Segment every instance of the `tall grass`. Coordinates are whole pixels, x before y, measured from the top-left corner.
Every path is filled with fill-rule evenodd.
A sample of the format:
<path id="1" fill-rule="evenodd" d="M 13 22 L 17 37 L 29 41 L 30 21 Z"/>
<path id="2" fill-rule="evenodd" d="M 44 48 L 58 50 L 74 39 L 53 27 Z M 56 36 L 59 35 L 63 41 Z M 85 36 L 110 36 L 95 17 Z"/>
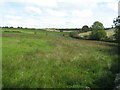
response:
<path id="1" fill-rule="evenodd" d="M 114 43 L 110 43 L 98 41 L 76 40 L 76 39 L 61 37 L 53 37 L 38 39 L 25 38 L 3 37 L 3 68 L 3 87 L 6 88 L 14 87 L 27 88 L 83 88 L 87 87 L 94 88 L 108 88 L 108 87 L 112 88 L 114 85 L 114 81 L 116 70 L 118 67 L 113 68 L 113 64 L 116 65 L 118 55 L 117 54 L 117 45 Z"/>

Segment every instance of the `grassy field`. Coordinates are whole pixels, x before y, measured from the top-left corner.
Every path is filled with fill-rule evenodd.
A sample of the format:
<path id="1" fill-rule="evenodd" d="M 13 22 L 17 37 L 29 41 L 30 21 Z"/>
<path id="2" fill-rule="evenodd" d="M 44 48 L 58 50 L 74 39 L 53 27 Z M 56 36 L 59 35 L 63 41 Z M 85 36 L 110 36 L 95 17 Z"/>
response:
<path id="1" fill-rule="evenodd" d="M 2 80 L 3 88 L 8 88 L 12 87 L 17 88 L 15 87 L 22 88 L 84 88 L 88 87 L 93 88 L 112 88 L 114 85 L 115 74 L 117 71 L 118 67 L 118 63 L 117 45 L 116 43 L 112 43 L 97 41 L 83 40 L 79 40 L 68 37 L 64 37 L 62 36 L 63 34 L 67 35 L 67 33 L 59 32 L 47 32 L 47 36 L 45 31 L 36 30 L 37 34 L 32 30 L 27 30 L 19 29 L 16 31 L 21 31 L 21 33 L 9 32 L 3 32 L 2 41 L 2 52 L 3 56 L 2 63 L 2 73 L 3 75 Z M 5 31 L 4 28 L 3 31 Z"/>
<path id="2" fill-rule="evenodd" d="M 43 29 L 37 29 L 35 30 L 35 29 L 18 29 L 18 28 L 3 28 L 2 31 L 9 31 L 9 32 L 6 32 L 7 34 L 15 34 L 16 35 L 17 34 L 17 35 L 32 35 L 32 36 L 41 36 L 41 37 L 44 37 L 44 36 L 46 37 L 48 35 L 48 36 L 52 36 L 52 35 L 59 35 L 62 36 L 64 34 L 66 35 L 67 33 L 66 32 L 54 32 L 54 31 L 47 31 Z M 18 32 L 15 32 L 13 33 L 13 31 L 18 31 Z M 19 32 L 19 33 L 18 33 Z M 3 34 L 4 34 L 4 33 Z"/>

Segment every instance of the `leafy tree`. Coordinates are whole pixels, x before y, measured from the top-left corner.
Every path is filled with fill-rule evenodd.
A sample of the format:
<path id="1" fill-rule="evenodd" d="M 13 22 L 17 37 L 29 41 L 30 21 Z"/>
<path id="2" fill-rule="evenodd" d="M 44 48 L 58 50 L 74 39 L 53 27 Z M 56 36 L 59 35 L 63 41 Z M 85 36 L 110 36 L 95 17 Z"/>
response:
<path id="1" fill-rule="evenodd" d="M 82 32 L 86 32 L 90 30 L 88 26 L 86 25 L 85 24 L 82 28 Z"/>
<path id="2" fill-rule="evenodd" d="M 6 28 L 10 28 L 7 26 L 3 27 Z"/>
<path id="3" fill-rule="evenodd" d="M 89 30 L 92 31 L 92 27 L 90 27 Z"/>
<path id="4" fill-rule="evenodd" d="M 13 28 L 13 26 L 9 27 L 12 28 Z"/>
<path id="5" fill-rule="evenodd" d="M 105 29 L 104 31 L 104 27 L 102 23 L 98 21 L 97 21 L 95 22 L 94 22 L 91 28 L 91 30 L 92 30 L 90 35 L 90 39 L 99 40 L 104 40 L 102 39 L 106 38 L 107 35 Z"/>
<path id="6" fill-rule="evenodd" d="M 92 30 L 104 30 L 104 27 L 102 23 L 98 21 L 95 21 L 92 26 L 92 28 L 91 26 Z"/>

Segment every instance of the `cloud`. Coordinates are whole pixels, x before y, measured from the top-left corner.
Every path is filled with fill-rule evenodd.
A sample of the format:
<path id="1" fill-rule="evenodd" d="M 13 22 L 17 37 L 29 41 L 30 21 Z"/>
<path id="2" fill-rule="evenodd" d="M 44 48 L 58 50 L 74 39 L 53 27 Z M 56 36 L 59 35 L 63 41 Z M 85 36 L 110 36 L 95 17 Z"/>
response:
<path id="1" fill-rule="evenodd" d="M 84 9 L 86 10 L 74 10 L 72 13 L 73 16 L 84 17 L 90 17 L 92 15 L 92 11 L 90 10 Z"/>
<path id="2" fill-rule="evenodd" d="M 55 7 L 57 5 L 56 0 L 49 0 L 51 1 L 47 0 L 19 0 L 20 3 L 25 3 L 35 5 L 37 5 L 49 7 Z"/>
<path id="3" fill-rule="evenodd" d="M 118 3 L 117 2 L 115 3 L 114 1 L 113 3 L 109 3 L 108 2 L 107 7 L 110 8 L 116 12 L 118 11 Z"/>
<path id="4" fill-rule="evenodd" d="M 24 8 L 28 11 L 32 11 L 38 14 L 41 14 L 43 12 L 38 8 L 34 7 L 30 6 L 31 7 L 26 7 Z"/>
<path id="5" fill-rule="evenodd" d="M 68 15 L 64 12 L 58 11 L 51 9 L 49 9 L 45 10 L 49 13 L 47 14 L 50 14 L 54 16 L 64 16 Z"/>
<path id="6" fill-rule="evenodd" d="M 106 2 L 107 3 L 111 2 L 115 2 L 115 0 L 58 0 L 58 2 L 64 2 L 77 3 L 81 3 L 85 4 L 90 3 L 92 4 L 93 3 Z"/>
<path id="7" fill-rule="evenodd" d="M 17 16 L 5 15 L 4 18 L 13 19 L 21 19 L 21 17 L 19 16 Z"/>
<path id="8" fill-rule="evenodd" d="M 2 4 L 11 3 L 21 4 L 30 5 L 36 5 L 48 7 L 53 7 L 57 6 L 57 0 L 0 0 L 1 5 Z"/>
<path id="9" fill-rule="evenodd" d="M 101 21 L 104 25 L 106 27 L 111 27 L 111 26 L 113 23 L 113 18 L 117 17 L 117 6 L 118 0 L 0 0 L 0 5 L 2 5 L 5 7 L 1 9 L 4 19 L 2 24 L 1 22 L 0 24 L 3 25 L 17 26 L 30 27 L 39 27 L 43 28 L 50 27 L 72 27 L 81 27 L 84 25 L 92 25 L 94 21 Z"/>

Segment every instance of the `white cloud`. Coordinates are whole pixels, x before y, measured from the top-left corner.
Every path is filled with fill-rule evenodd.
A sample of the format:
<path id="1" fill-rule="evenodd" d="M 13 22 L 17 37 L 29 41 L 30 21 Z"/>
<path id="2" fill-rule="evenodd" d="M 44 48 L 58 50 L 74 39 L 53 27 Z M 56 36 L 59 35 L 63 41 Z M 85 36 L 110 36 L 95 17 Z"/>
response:
<path id="1" fill-rule="evenodd" d="M 17 16 L 5 15 L 4 18 L 13 19 L 21 19 L 23 17 Z"/>
<path id="2" fill-rule="evenodd" d="M 107 2 L 114 2 L 116 0 L 57 0 L 60 2 L 64 2 L 77 3 L 83 3 L 85 4 L 90 3 L 94 3 L 105 2 L 109 3 Z"/>
<path id="3" fill-rule="evenodd" d="M 0 0 L 0 4 L 8 6 L 3 8 L 6 10 L 2 10 L 5 12 L 4 21 L 4 25 L 18 26 L 35 27 L 74 27 L 81 27 L 86 24 L 88 25 L 92 25 L 94 21 L 98 20 L 102 22 L 106 27 L 110 27 L 113 24 L 112 19 L 116 17 L 117 17 L 117 1 L 115 0 Z"/>
<path id="4" fill-rule="evenodd" d="M 41 14 L 42 12 L 39 8 L 33 7 L 32 6 L 24 8 L 28 11 L 32 11 L 38 14 Z"/>
<path id="5" fill-rule="evenodd" d="M 54 16 L 65 16 L 68 15 L 64 12 L 54 10 L 50 9 L 45 10 L 50 14 Z"/>
<path id="6" fill-rule="evenodd" d="M 3 22 L 3 23 L 9 25 L 7 26 L 12 26 L 16 27 L 22 24 L 22 23 L 17 20 L 13 19 L 12 20 L 8 20 Z M 5 26 L 6 26 L 6 25 L 5 24 Z"/>
<path id="7" fill-rule="evenodd" d="M 0 2 L 3 3 L 7 3 L 11 2 L 12 3 L 16 3 L 17 5 L 17 3 L 21 4 L 32 5 L 36 5 L 48 7 L 53 7 L 57 6 L 57 0 L 10 0 L 12 1 L 8 0 L 3 0 L 1 1 Z"/>
<path id="8" fill-rule="evenodd" d="M 5 2 L 5 0 L 0 0 L 0 5 L 3 5 Z"/>
<path id="9" fill-rule="evenodd" d="M 95 8 L 97 3 L 102 3 L 100 2 L 108 3 L 112 3 L 116 1 L 114 0 L 58 0 L 58 2 L 66 3 L 70 3 L 76 6 L 79 5 L 79 7 L 80 7 L 83 8 L 81 7 L 91 8 Z M 75 6 L 70 6 L 73 7 Z"/>
<path id="10" fill-rule="evenodd" d="M 116 12 L 118 11 L 118 3 L 117 2 L 115 3 L 114 1 L 113 3 L 109 3 L 108 2 L 107 7 L 110 8 Z"/>
<path id="11" fill-rule="evenodd" d="M 86 10 L 74 10 L 72 13 L 73 16 L 84 17 L 90 17 L 92 15 L 92 11 L 90 10 L 84 9 Z"/>
<path id="12" fill-rule="evenodd" d="M 43 6 L 49 7 L 53 7 L 56 6 L 57 2 L 56 4 L 56 0 L 21 0 L 23 1 L 19 0 L 21 2 L 31 4 Z"/>

